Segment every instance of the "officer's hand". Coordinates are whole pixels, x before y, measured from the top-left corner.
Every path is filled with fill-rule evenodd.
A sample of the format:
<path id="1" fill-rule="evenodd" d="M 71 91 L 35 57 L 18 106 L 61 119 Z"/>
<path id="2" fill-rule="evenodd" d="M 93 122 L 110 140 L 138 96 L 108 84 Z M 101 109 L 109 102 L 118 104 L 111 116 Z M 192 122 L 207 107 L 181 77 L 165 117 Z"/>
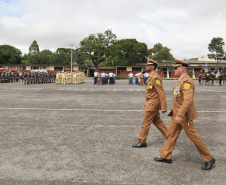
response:
<path id="1" fill-rule="evenodd" d="M 180 116 L 176 116 L 174 120 L 175 123 L 178 124 L 180 123 L 182 118 Z"/>
<path id="2" fill-rule="evenodd" d="M 166 110 L 162 110 L 161 109 L 162 113 L 166 113 L 168 111 Z"/>

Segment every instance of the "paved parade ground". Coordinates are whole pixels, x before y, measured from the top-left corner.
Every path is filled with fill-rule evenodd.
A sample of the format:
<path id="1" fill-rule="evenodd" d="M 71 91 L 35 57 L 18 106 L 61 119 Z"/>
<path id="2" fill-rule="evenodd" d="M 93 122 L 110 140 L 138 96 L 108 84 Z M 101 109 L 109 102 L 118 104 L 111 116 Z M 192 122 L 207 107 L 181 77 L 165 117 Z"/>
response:
<path id="1" fill-rule="evenodd" d="M 159 157 L 164 138 L 154 125 L 151 126 L 147 143 L 148 147 L 139 149 L 132 147 L 140 133 L 144 112 L 143 106 L 145 93 L 145 86 L 128 85 L 128 80 L 117 80 L 115 85 L 94 86 L 92 78 L 86 78 L 86 83 L 75 85 L 37 84 L 25 85 L 21 82 L 13 83 L 0 83 L 0 156 L 0 185 L 7 185 L 87 185 L 130 185 L 167 184 L 171 185 L 184 184 L 205 184 L 224 185 L 226 180 L 226 86 L 199 86 L 196 79 L 195 105 L 200 117 L 194 121 L 198 133 L 216 160 L 214 167 L 209 171 L 201 171 L 203 163 L 201 157 L 193 144 L 182 131 L 173 152 L 173 164 L 158 163 L 152 158 Z M 164 80 L 163 85 L 165 89 L 169 113 L 172 106 L 172 88 L 176 80 Z M 170 118 L 165 114 L 161 114 L 161 118 L 168 127 Z"/>

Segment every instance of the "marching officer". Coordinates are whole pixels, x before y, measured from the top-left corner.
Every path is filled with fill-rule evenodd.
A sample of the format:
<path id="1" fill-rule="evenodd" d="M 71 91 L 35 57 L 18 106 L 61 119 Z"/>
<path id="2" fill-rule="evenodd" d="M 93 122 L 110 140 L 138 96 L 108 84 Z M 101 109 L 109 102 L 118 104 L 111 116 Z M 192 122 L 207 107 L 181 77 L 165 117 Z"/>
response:
<path id="1" fill-rule="evenodd" d="M 164 136 L 165 137 L 167 132 L 167 128 L 164 123 L 160 118 L 160 115 L 159 110 L 162 110 L 162 114 L 163 113 L 167 112 L 167 106 L 165 92 L 163 88 L 162 81 L 160 76 L 155 70 L 158 64 L 157 62 L 149 58 L 148 59 L 146 67 L 146 71 L 150 73 L 150 75 L 147 81 L 146 82 L 146 93 L 144 106 L 145 108 L 145 112 L 143 120 L 142 127 L 139 137 L 137 139 L 137 143 L 132 145 L 132 147 L 140 148 L 143 147 L 147 147 L 146 140 L 152 122 Z"/>
<path id="2" fill-rule="evenodd" d="M 181 131 L 183 129 L 188 137 L 194 144 L 198 150 L 202 158 L 205 163 L 201 170 L 210 170 L 215 162 L 215 160 L 210 153 L 204 143 L 200 137 L 197 133 L 194 125 L 193 120 L 197 118 L 198 114 L 196 110 L 193 102 L 194 94 L 194 90 L 195 88 L 194 83 L 190 77 L 187 72 L 188 63 L 177 60 L 175 60 L 175 65 L 174 72 L 175 70 L 175 75 L 179 77 L 179 81 L 175 84 L 173 88 L 174 92 L 173 97 L 173 108 L 169 115 L 171 117 L 167 133 L 166 138 L 164 143 L 160 154 L 160 158 L 154 158 L 155 161 L 159 162 L 172 163 L 172 153 L 174 146 Z"/>

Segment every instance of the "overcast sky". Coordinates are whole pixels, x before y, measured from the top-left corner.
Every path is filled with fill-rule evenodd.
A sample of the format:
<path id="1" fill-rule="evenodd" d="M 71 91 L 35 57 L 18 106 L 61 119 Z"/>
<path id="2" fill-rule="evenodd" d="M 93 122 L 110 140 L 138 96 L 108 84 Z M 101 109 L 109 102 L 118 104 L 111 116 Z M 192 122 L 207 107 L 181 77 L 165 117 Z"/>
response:
<path id="1" fill-rule="evenodd" d="M 118 40 L 134 38 L 141 42 L 146 43 L 148 48 L 152 48 L 154 44 L 159 43 L 170 48 L 174 57 L 178 59 L 186 59 L 205 56 L 209 53 L 208 49 L 208 45 L 213 37 L 222 37 L 226 43 L 226 0 L 127 0 L 0 0 L 0 45 L 7 44 L 15 47 L 21 50 L 23 54 L 28 52 L 29 47 L 34 40 L 37 40 L 40 50 L 47 49 L 54 51 L 60 47 L 68 48 L 71 44 L 79 46 L 80 41 L 89 36 L 89 34 L 104 33 L 105 30 L 110 29 L 116 35 Z"/>

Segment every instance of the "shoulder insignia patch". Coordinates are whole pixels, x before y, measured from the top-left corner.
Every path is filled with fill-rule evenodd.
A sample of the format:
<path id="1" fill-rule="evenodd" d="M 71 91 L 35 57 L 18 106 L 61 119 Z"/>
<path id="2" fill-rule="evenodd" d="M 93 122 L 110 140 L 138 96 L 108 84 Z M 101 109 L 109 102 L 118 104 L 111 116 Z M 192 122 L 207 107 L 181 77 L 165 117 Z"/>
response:
<path id="1" fill-rule="evenodd" d="M 155 78 L 159 78 L 158 77 L 155 73 L 154 76 Z"/>
<path id="2" fill-rule="evenodd" d="M 187 81 L 187 80 L 186 76 L 183 80 L 183 81 Z"/>
<path id="3" fill-rule="evenodd" d="M 160 80 L 157 79 L 156 82 L 157 86 L 158 85 L 161 83 Z"/>
<path id="4" fill-rule="evenodd" d="M 185 83 L 184 85 L 184 89 L 189 89 L 190 88 L 190 84 L 189 83 Z"/>

